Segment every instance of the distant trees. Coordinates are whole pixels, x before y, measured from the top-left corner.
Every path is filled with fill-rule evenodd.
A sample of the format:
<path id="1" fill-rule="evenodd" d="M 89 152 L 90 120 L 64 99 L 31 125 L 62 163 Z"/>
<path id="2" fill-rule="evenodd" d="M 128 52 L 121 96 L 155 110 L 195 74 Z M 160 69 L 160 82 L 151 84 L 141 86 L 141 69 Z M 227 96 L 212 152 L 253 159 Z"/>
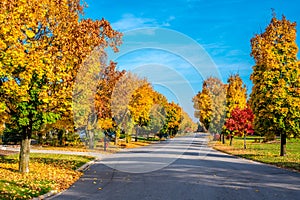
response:
<path id="1" fill-rule="evenodd" d="M 200 123 L 203 125 L 206 130 L 217 133 L 221 133 L 223 125 L 225 121 L 226 109 L 226 85 L 222 83 L 220 79 L 213 77 L 209 77 L 211 78 L 206 79 L 203 83 L 202 91 L 197 94 L 193 99 L 194 106 L 195 110 L 195 117 L 199 119 Z"/>
<path id="2" fill-rule="evenodd" d="M 253 67 L 253 72 L 251 76 L 254 85 L 250 97 L 250 104 L 254 114 L 255 114 L 254 125 L 255 131 L 260 134 L 268 137 L 274 135 L 281 135 L 281 146 L 280 155 L 283 156 L 286 154 L 286 137 L 299 135 L 300 131 L 300 71 L 299 62 L 297 59 L 298 48 L 296 42 L 296 23 L 292 23 L 283 16 L 281 20 L 273 17 L 270 23 L 267 27 L 264 33 L 255 35 L 251 40 L 252 51 L 251 55 L 254 59 L 256 63 Z"/>
<path id="3" fill-rule="evenodd" d="M 111 105 L 112 115 L 115 120 L 116 126 L 120 128 L 125 135 L 127 142 L 130 142 L 132 134 L 135 132 L 135 140 L 137 141 L 139 135 L 147 135 L 148 138 L 150 134 L 155 135 L 159 135 L 160 137 L 175 136 L 180 129 L 182 119 L 185 119 L 185 124 L 183 132 L 187 130 L 192 130 L 195 125 L 191 118 L 182 115 L 182 108 L 177 104 L 173 102 L 170 104 L 165 96 L 155 91 L 150 83 L 146 79 L 142 79 L 127 71 L 120 79 L 117 83 L 114 89 L 111 100 Z"/>
<path id="4" fill-rule="evenodd" d="M 194 109 L 195 109 L 194 116 L 199 119 L 200 125 L 205 129 L 203 130 L 207 131 L 211 122 L 212 114 L 213 110 L 212 109 L 212 99 L 211 99 L 209 90 L 208 90 L 206 82 L 204 82 L 202 86 L 202 91 L 197 93 L 196 96 L 193 97 Z"/>

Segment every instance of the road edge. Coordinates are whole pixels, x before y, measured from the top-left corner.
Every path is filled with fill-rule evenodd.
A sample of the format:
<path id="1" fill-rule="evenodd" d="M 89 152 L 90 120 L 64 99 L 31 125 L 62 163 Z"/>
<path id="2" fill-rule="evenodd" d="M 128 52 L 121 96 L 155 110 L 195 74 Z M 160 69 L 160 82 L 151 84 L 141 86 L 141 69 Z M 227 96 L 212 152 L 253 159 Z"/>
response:
<path id="1" fill-rule="evenodd" d="M 67 190 L 64 190 L 60 192 L 59 192 L 56 190 L 52 190 L 47 193 L 31 199 L 34 200 L 39 200 L 50 199 L 56 196 L 57 196 Z M 87 170 L 91 165 L 95 164 L 96 161 L 100 160 L 99 158 L 95 158 L 95 159 L 88 162 L 84 164 L 75 170 L 76 171 L 83 172 Z M 71 184 L 70 188 L 72 186 Z"/>

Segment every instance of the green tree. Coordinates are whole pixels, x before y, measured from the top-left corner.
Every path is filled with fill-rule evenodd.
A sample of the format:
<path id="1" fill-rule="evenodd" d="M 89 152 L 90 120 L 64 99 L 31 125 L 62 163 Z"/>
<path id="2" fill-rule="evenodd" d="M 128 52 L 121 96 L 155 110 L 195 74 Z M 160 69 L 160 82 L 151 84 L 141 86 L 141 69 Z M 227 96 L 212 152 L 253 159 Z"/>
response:
<path id="1" fill-rule="evenodd" d="M 254 59 L 256 63 L 253 68 L 253 72 L 251 76 L 254 85 L 252 89 L 250 103 L 255 115 L 254 125 L 255 131 L 267 136 L 271 134 L 281 135 L 281 146 L 280 155 L 282 156 L 286 155 L 286 140 L 287 136 L 295 135 L 299 135 L 300 131 L 300 111 L 299 107 L 300 103 L 300 70 L 297 56 L 298 48 L 296 42 L 296 23 L 292 23 L 283 16 L 281 21 L 274 16 L 264 33 L 256 35 L 251 39 L 252 50 L 251 55 Z"/>
<path id="2" fill-rule="evenodd" d="M 165 122 L 164 126 L 161 132 L 170 136 L 170 137 L 174 137 L 177 133 L 179 129 L 182 119 L 182 108 L 177 104 L 173 102 L 169 103 L 165 106 L 166 111 L 166 115 Z"/>
<path id="3" fill-rule="evenodd" d="M 168 102 L 165 96 L 155 91 L 153 91 L 153 98 L 154 104 L 151 109 L 150 112 L 150 121 L 147 127 L 148 129 L 148 137 L 150 133 L 159 134 L 160 130 L 163 128 L 165 122 L 166 116 L 166 112 L 165 107 L 168 103 Z"/>

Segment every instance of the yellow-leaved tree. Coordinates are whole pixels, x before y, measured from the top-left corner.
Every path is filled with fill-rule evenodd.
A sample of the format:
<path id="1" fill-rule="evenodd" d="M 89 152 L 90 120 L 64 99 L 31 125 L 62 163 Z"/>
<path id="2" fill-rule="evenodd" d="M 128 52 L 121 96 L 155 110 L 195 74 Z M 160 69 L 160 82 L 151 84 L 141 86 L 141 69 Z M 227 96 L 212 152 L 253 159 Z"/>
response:
<path id="1" fill-rule="evenodd" d="M 209 129 L 210 132 L 221 133 L 223 125 L 225 121 L 226 99 L 226 85 L 221 82 L 221 80 L 215 77 L 210 77 L 203 82 L 202 91 L 197 94 L 193 99 L 195 112 L 195 117 L 199 119 L 201 125 L 207 130 Z"/>
<path id="2" fill-rule="evenodd" d="M 71 102 L 73 87 L 73 83 L 82 62 L 96 46 L 104 53 L 104 48 L 110 45 L 114 48 L 119 44 L 119 33 L 113 30 L 106 20 L 94 21 L 87 19 L 80 19 L 83 9 L 80 0 L 63 0 L 59 1 L 45 0 L 32 0 L 28 1 L 20 0 L 1 0 L 0 5 L 0 87 L 1 116 L 7 116 L 6 124 L 8 128 L 21 135 L 21 143 L 19 165 L 19 172 L 29 172 L 29 164 L 30 142 L 32 134 L 39 131 L 46 124 L 55 123 L 64 113 L 71 113 Z"/>
<path id="3" fill-rule="evenodd" d="M 281 146 L 280 155 L 283 156 L 286 154 L 286 140 L 287 136 L 298 136 L 300 132 L 300 69 L 297 57 L 298 48 L 296 42 L 296 23 L 292 23 L 283 16 L 281 20 L 273 17 L 270 23 L 267 27 L 264 33 L 256 35 L 251 39 L 252 50 L 251 55 L 254 59 L 256 63 L 253 67 L 253 72 L 251 76 L 254 85 L 252 89 L 250 102 L 252 110 L 255 115 L 254 124 L 254 128 L 256 132 L 266 136 L 271 135 L 281 135 Z"/>
<path id="4" fill-rule="evenodd" d="M 227 113 L 226 117 L 229 118 L 232 110 L 238 107 L 238 108 L 243 109 L 247 107 L 247 90 L 246 86 L 243 82 L 241 78 L 238 74 L 234 74 L 236 75 L 232 75 L 228 78 L 227 83 L 226 102 L 226 113 Z"/>
<path id="5" fill-rule="evenodd" d="M 137 88 L 133 93 L 131 97 L 131 99 L 128 106 L 129 111 L 134 123 L 136 126 L 136 132 L 135 141 L 137 141 L 138 131 L 141 127 L 146 126 L 149 124 L 150 120 L 150 113 L 151 109 L 154 104 L 153 93 L 154 92 L 152 87 L 149 82 Z"/>
<path id="6" fill-rule="evenodd" d="M 230 76 L 227 81 L 227 85 L 226 100 L 226 122 L 231 117 L 231 113 L 234 109 L 238 108 L 242 110 L 246 108 L 247 106 L 247 89 L 246 87 L 238 73 L 234 75 L 230 75 Z M 225 133 L 229 134 L 230 140 L 230 144 L 232 144 L 232 140 L 235 132 L 225 128 L 227 127 L 225 126 L 224 125 Z"/>

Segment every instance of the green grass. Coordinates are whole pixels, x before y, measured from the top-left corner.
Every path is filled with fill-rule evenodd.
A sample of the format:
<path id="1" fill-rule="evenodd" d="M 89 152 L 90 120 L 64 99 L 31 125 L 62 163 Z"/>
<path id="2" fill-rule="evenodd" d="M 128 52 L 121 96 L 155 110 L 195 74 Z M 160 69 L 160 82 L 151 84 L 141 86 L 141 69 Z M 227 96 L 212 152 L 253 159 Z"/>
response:
<path id="1" fill-rule="evenodd" d="M 279 167 L 297 170 L 300 171 L 300 139 L 291 139 L 287 140 L 287 155 L 282 157 L 280 154 L 280 141 L 278 140 L 272 143 L 254 143 L 254 139 L 248 138 L 247 143 L 246 141 L 247 147 L 246 151 L 243 148 L 243 140 L 240 138 L 235 138 L 233 141 L 233 145 L 229 147 L 229 140 L 224 145 L 219 142 L 216 142 L 213 147 L 216 149 L 238 156 L 249 159 L 278 166 Z"/>
<path id="2" fill-rule="evenodd" d="M 37 197 L 48 192 L 52 190 L 60 191 L 66 189 L 72 185 L 82 174 L 82 173 L 74 170 L 93 159 L 92 157 L 69 155 L 45 154 L 30 154 L 30 172 L 27 174 L 22 174 L 18 172 L 18 153 L 13 155 L 5 156 L 0 156 L 0 199 L 30 199 L 34 197 Z"/>

